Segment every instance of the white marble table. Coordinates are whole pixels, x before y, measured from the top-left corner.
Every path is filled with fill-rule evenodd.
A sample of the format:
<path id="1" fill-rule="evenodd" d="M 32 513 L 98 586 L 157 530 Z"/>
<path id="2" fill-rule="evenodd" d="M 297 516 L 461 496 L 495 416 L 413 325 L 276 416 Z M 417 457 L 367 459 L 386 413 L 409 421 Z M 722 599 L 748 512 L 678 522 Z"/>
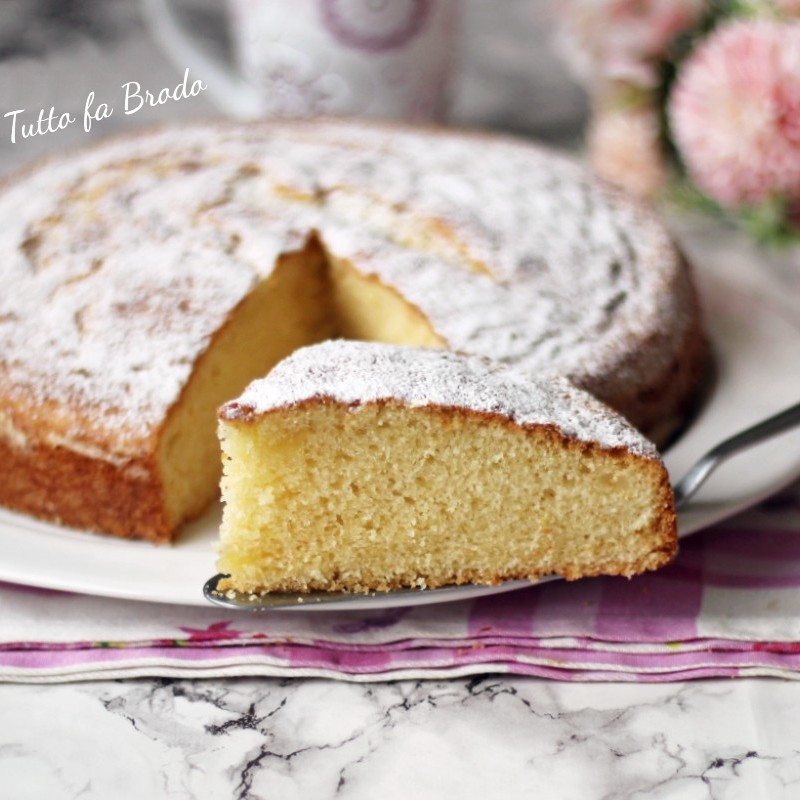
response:
<path id="1" fill-rule="evenodd" d="M 800 686 L 776 680 L 703 681 L 658 685 L 561 683 L 489 676 L 445 681 L 358 684 L 313 680 L 137 680 L 40 686 L 0 684 L 0 797 L 12 800 L 210 798 L 459 798 L 526 797 L 549 798 L 646 798 L 788 800 L 800 797 Z M 7 0 L 0 10 L 0 97 L 5 108 L 80 107 L 89 89 L 101 93 L 131 79 L 159 86 L 174 82 L 177 74 L 146 37 L 131 0 L 97 0 L 66 4 L 54 17 L 51 3 Z M 501 5 L 473 0 L 469 4 L 469 47 L 454 115 L 461 121 L 573 142 L 581 122 L 582 100 L 544 51 L 540 2 L 509 0 Z M 0 136 L 0 172 L 52 149 L 85 143 L 85 134 L 77 129 L 12 145 Z M 165 107 L 136 119 L 139 126 L 168 116 L 203 117 L 214 111 L 203 97 L 179 107 Z M 199 0 L 198 27 L 213 28 L 213 2 Z"/>
<path id="2" fill-rule="evenodd" d="M 314 680 L 122 681 L 43 687 L 0 686 L 0 796 L 21 800 L 31 798 L 129 799 L 232 798 L 302 800 L 333 797 L 396 800 L 457 797 L 462 800 L 502 797 L 572 800 L 591 798 L 678 798 L 689 800 L 793 800 L 800 796 L 800 725 L 797 719 L 797 685 L 776 680 L 704 681 L 659 685 L 567 684 L 490 676 L 467 680 L 356 684 Z"/>

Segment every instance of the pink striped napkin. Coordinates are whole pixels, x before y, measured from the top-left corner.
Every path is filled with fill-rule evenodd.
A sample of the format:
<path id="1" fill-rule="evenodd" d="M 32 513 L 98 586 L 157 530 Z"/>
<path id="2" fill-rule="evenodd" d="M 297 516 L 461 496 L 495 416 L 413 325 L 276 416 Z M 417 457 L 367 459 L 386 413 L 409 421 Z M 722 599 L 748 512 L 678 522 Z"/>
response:
<path id="1" fill-rule="evenodd" d="M 685 541 L 676 562 L 662 571 L 632 579 L 600 578 L 571 583 L 557 582 L 474 601 L 373 612 L 289 612 L 262 614 L 120 601 L 0 585 L 0 680 L 42 682 L 144 676 L 202 677 L 248 675 L 315 676 L 355 680 L 443 677 L 482 673 L 510 673 L 564 680 L 667 681 L 701 677 L 770 676 L 800 678 L 800 483 L 758 508 Z"/>

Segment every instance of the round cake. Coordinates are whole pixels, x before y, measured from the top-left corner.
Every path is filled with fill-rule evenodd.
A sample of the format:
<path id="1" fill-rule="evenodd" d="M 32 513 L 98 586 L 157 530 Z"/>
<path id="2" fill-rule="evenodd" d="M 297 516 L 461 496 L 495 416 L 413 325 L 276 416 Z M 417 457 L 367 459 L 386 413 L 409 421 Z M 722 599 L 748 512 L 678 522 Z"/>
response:
<path id="1" fill-rule="evenodd" d="M 662 444 L 684 422 L 694 404 L 708 351 L 688 268 L 655 216 L 560 155 L 514 140 L 483 135 L 339 122 L 185 126 L 121 139 L 35 167 L 5 184 L 0 195 L 0 277 L 7 288 L 0 300 L 0 504 L 75 526 L 156 540 L 169 539 L 182 521 L 200 514 L 219 490 L 219 451 L 215 433 L 215 409 L 299 347 L 337 337 L 464 351 L 534 375 L 560 374 L 614 408 L 651 439 Z"/>

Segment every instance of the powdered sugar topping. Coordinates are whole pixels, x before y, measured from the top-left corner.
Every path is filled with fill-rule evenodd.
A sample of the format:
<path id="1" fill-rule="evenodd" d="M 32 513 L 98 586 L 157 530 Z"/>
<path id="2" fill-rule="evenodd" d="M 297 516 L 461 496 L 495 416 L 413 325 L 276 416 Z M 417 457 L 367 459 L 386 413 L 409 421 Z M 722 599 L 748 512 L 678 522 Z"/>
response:
<path id="1" fill-rule="evenodd" d="M 620 416 L 563 378 L 557 377 L 534 379 L 520 370 L 480 358 L 447 351 L 348 341 L 332 341 L 299 350 L 275 367 L 266 378 L 253 382 L 237 400 L 223 406 L 219 415 L 226 420 L 251 420 L 257 415 L 312 399 L 327 398 L 354 409 L 367 402 L 397 401 L 411 407 L 440 407 L 464 409 L 503 417 L 519 425 L 554 425 L 566 436 L 598 444 L 605 448 L 624 448 L 648 457 L 657 458 L 656 448 Z"/>
<path id="2" fill-rule="evenodd" d="M 662 228 L 648 215 L 593 180 L 566 159 L 521 144 L 499 140 L 334 122 L 190 127 L 123 139 L 42 167 L 6 186 L 1 196 L 0 280 L 14 290 L 0 294 L 0 380 L 7 395 L 31 404 L 56 403 L 65 409 L 62 436 L 86 443 L 109 434 L 128 436 L 131 451 L 162 421 L 215 332 L 250 289 L 269 274 L 279 253 L 299 248 L 313 231 L 332 254 L 394 287 L 425 314 L 450 346 L 533 372 L 559 372 L 593 389 L 605 380 L 641 380 L 661 356 L 649 343 L 682 336 L 683 272 Z M 90 431 L 82 420 L 86 409 L 101 409 Z M 632 340 L 642 349 L 637 359 L 628 359 Z"/>

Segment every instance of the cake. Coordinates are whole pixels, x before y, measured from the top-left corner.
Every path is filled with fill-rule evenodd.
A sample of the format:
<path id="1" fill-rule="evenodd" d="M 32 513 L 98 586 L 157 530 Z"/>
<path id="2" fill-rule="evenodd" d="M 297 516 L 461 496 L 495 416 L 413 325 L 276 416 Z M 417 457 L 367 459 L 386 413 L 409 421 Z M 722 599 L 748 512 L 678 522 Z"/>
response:
<path id="1" fill-rule="evenodd" d="M 39 517 L 120 536 L 168 542 L 183 522 L 199 515 L 218 494 L 220 470 L 216 409 L 296 349 L 336 337 L 471 353 L 533 376 L 560 374 L 616 410 L 652 440 L 662 444 L 685 422 L 695 403 L 708 351 L 688 267 L 655 216 L 560 155 L 503 137 L 344 122 L 189 125 L 124 137 L 50 161 L 7 181 L 0 190 L 0 280 L 7 289 L 0 296 L 0 504 Z"/>
<path id="2" fill-rule="evenodd" d="M 219 567 L 229 578 L 220 586 L 244 592 L 372 591 L 537 578 L 554 573 L 570 579 L 599 574 L 630 575 L 665 565 L 675 553 L 677 539 L 672 489 L 656 448 L 619 415 L 561 377 L 534 379 L 515 368 L 448 351 L 352 341 L 324 343 L 301 349 L 250 386 L 241 397 L 223 406 L 219 413 L 224 468 L 222 486 L 224 506 Z"/>

